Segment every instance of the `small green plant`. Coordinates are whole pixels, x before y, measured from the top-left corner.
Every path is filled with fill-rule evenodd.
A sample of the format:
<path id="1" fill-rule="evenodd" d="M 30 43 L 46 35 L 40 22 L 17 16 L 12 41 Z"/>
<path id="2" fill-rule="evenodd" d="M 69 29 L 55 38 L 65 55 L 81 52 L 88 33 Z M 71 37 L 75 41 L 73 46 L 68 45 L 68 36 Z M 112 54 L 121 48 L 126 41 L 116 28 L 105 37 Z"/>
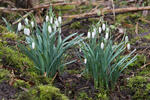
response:
<path id="1" fill-rule="evenodd" d="M 137 59 L 135 55 L 129 62 L 128 58 L 136 51 L 134 50 L 130 53 L 129 54 L 122 57 L 123 54 L 126 49 L 130 50 L 130 45 L 128 41 L 128 37 L 127 36 L 118 44 L 114 44 L 113 40 L 111 38 L 110 33 L 110 29 L 108 25 L 104 22 L 102 18 L 100 18 L 100 20 L 97 24 L 92 26 L 92 27 L 87 34 L 87 41 L 80 45 L 82 51 L 84 55 L 85 71 L 87 72 L 93 77 L 95 86 L 97 88 L 101 88 L 108 89 L 113 88 L 122 71 L 130 64 Z"/>
<path id="2" fill-rule="evenodd" d="M 28 27 L 24 26 L 24 33 L 26 36 L 26 41 L 28 45 L 29 46 L 23 46 L 25 45 L 21 44 L 18 45 L 21 50 L 22 51 L 34 62 L 35 66 L 39 71 L 40 69 L 41 74 L 45 76 L 52 77 L 56 74 L 57 71 L 61 72 L 64 65 L 65 65 L 70 63 L 74 61 L 64 63 L 64 59 L 63 61 L 65 51 L 72 46 L 78 43 L 82 40 L 81 37 L 84 34 L 79 35 L 76 33 L 70 35 L 64 39 L 62 39 L 61 32 L 61 26 L 62 20 L 60 16 L 58 18 L 53 14 L 52 9 L 50 9 L 48 14 L 45 19 L 45 22 L 43 22 L 43 26 L 41 27 L 36 24 L 34 23 L 36 22 L 32 22 L 30 26 L 28 25 L 29 23 L 28 19 L 25 19 L 25 23 L 27 26 Z M 22 29 L 22 25 L 20 22 L 18 25 L 18 31 L 21 31 Z"/>

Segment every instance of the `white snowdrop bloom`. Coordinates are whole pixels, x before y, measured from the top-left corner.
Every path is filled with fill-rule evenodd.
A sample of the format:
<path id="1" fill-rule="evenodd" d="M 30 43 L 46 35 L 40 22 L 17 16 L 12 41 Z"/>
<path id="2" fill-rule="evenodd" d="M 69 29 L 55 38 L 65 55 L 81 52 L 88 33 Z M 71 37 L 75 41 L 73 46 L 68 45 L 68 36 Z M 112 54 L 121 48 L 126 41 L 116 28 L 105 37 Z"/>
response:
<path id="1" fill-rule="evenodd" d="M 96 34 L 96 32 L 92 32 L 92 38 L 94 38 Z"/>
<path id="2" fill-rule="evenodd" d="M 104 49 L 104 43 L 102 41 L 101 45 L 101 49 Z"/>
<path id="3" fill-rule="evenodd" d="M 125 39 L 126 44 L 129 40 L 127 35 L 125 38 Z"/>
<path id="4" fill-rule="evenodd" d="M 49 24 L 48 28 L 48 32 L 51 33 L 52 32 L 52 28 Z"/>
<path id="5" fill-rule="evenodd" d="M 96 33 L 96 28 L 94 28 L 93 31 L 94 32 Z"/>
<path id="6" fill-rule="evenodd" d="M 103 23 L 102 27 L 103 31 L 105 31 L 106 25 Z"/>
<path id="7" fill-rule="evenodd" d="M 62 17 L 60 15 L 58 18 L 59 23 L 61 24 L 62 22 Z"/>
<path id="8" fill-rule="evenodd" d="M 50 21 L 49 20 L 49 16 L 46 16 L 46 22 Z"/>
<path id="9" fill-rule="evenodd" d="M 35 47 L 35 43 L 33 41 L 32 43 L 32 49 L 36 48 Z"/>
<path id="10" fill-rule="evenodd" d="M 80 53 L 82 51 L 80 47 L 79 50 Z"/>
<path id="11" fill-rule="evenodd" d="M 103 32 L 102 31 L 102 28 L 100 26 L 99 28 L 99 33 Z"/>
<path id="12" fill-rule="evenodd" d="M 108 40 L 109 36 L 109 35 L 108 31 L 105 35 L 105 39 Z"/>
<path id="13" fill-rule="evenodd" d="M 127 44 L 127 49 L 130 50 L 131 48 L 130 43 Z"/>
<path id="14" fill-rule="evenodd" d="M 34 26 L 34 21 L 31 21 L 31 25 L 33 29 Z"/>
<path id="15" fill-rule="evenodd" d="M 22 28 L 22 24 L 20 22 L 18 25 L 18 31 L 21 31 Z"/>
<path id="16" fill-rule="evenodd" d="M 30 29 L 26 28 L 24 28 L 24 34 L 29 36 L 30 34 Z"/>
<path id="17" fill-rule="evenodd" d="M 53 17 L 50 17 L 50 22 L 52 25 L 53 21 Z"/>
<path id="18" fill-rule="evenodd" d="M 55 23 L 56 27 L 60 26 L 59 25 L 59 23 L 57 19 L 56 18 Z"/>
<path id="19" fill-rule="evenodd" d="M 90 38 L 91 37 L 91 33 L 89 32 L 88 31 L 87 38 Z"/>
<path id="20" fill-rule="evenodd" d="M 25 24 L 28 25 L 28 18 L 25 18 Z"/>
<path id="21" fill-rule="evenodd" d="M 84 61 L 85 65 L 87 63 L 87 59 L 85 57 Z"/>

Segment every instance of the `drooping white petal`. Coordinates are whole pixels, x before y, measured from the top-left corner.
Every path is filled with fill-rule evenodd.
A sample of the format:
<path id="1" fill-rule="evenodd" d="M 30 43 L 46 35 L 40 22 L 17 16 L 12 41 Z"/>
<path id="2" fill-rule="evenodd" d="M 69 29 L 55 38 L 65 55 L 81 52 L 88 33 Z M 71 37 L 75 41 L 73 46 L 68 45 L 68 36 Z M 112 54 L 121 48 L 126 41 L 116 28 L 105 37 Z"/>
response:
<path id="1" fill-rule="evenodd" d="M 49 16 L 46 16 L 46 22 L 50 21 L 49 20 Z"/>
<path id="2" fill-rule="evenodd" d="M 106 26 L 103 22 L 102 27 L 103 31 L 105 31 Z"/>
<path id="3" fill-rule="evenodd" d="M 84 61 L 85 65 L 87 63 L 87 59 L 85 57 Z"/>
<path id="4" fill-rule="evenodd" d="M 130 50 L 131 48 L 130 43 L 127 44 L 127 49 Z"/>
<path id="5" fill-rule="evenodd" d="M 127 35 L 125 38 L 125 39 L 126 44 L 129 40 Z"/>
<path id="6" fill-rule="evenodd" d="M 24 34 L 29 36 L 30 34 L 30 29 L 26 28 L 24 28 Z"/>
<path id="7" fill-rule="evenodd" d="M 90 38 L 91 37 L 91 33 L 89 32 L 88 31 L 87 38 Z"/>
<path id="8" fill-rule="evenodd" d="M 104 43 L 102 41 L 101 45 L 101 49 L 104 49 Z"/>
<path id="9" fill-rule="evenodd" d="M 34 26 L 34 22 L 32 20 L 31 23 L 32 29 Z"/>
<path id="10" fill-rule="evenodd" d="M 96 32 L 92 32 L 92 38 L 94 38 L 96 34 Z"/>
<path id="11" fill-rule="evenodd" d="M 93 31 L 96 35 L 96 28 L 94 28 Z"/>
<path id="12" fill-rule="evenodd" d="M 102 31 L 102 28 L 100 26 L 99 28 L 99 33 L 103 32 Z"/>
<path id="13" fill-rule="evenodd" d="M 52 32 L 52 28 L 49 24 L 48 28 L 48 32 L 51 33 Z"/>
<path id="14" fill-rule="evenodd" d="M 51 25 L 53 22 L 53 17 L 51 15 L 50 20 Z"/>
<path id="15" fill-rule="evenodd" d="M 18 31 L 21 31 L 22 28 L 22 24 L 20 22 L 18 25 Z"/>
<path id="16" fill-rule="evenodd" d="M 108 31 L 105 35 L 105 36 L 106 41 L 109 37 L 109 35 Z"/>
<path id="17" fill-rule="evenodd" d="M 35 47 L 35 43 L 33 41 L 32 43 L 32 49 L 36 48 Z"/>
<path id="18" fill-rule="evenodd" d="M 25 24 L 28 25 L 28 18 L 25 18 Z"/>
<path id="19" fill-rule="evenodd" d="M 83 49 L 79 48 L 79 52 L 83 51 L 81 50 Z"/>
<path id="20" fill-rule="evenodd" d="M 56 27 L 60 26 L 59 25 L 59 23 L 57 19 L 56 18 L 55 23 Z"/>
<path id="21" fill-rule="evenodd" d="M 60 15 L 58 18 L 59 23 L 61 24 L 62 22 L 62 17 Z"/>

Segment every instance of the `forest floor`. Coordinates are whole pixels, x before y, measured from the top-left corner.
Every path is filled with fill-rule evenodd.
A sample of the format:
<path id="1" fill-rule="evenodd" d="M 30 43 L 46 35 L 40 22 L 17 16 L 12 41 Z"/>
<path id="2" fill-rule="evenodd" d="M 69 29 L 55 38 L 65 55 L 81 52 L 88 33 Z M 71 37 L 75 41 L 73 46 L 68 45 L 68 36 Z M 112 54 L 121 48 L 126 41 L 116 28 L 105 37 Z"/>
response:
<path id="1" fill-rule="evenodd" d="M 104 20 L 108 22 L 109 25 L 113 25 L 116 27 L 113 33 L 112 31 L 113 38 L 116 43 L 121 40 L 125 32 L 129 36 L 129 40 L 131 44 L 131 50 L 136 49 L 135 54 L 138 54 L 137 60 L 127 68 L 125 70 L 121 75 L 118 81 L 114 90 L 112 91 L 108 91 L 96 89 L 95 90 L 93 80 L 87 75 L 81 74 L 84 70 L 84 66 L 82 61 L 78 60 L 74 63 L 65 66 L 64 73 L 57 74 L 53 83 L 54 86 L 60 89 L 61 93 L 65 94 L 70 100 L 131 100 L 150 100 L 150 59 L 149 61 L 150 53 L 150 12 L 147 10 L 142 10 L 140 11 L 129 12 L 121 13 L 117 13 L 113 16 L 113 12 L 109 14 L 104 15 Z M 15 33 L 11 34 L 6 30 L 6 26 L 3 20 L 0 19 L 0 78 L 0 100 L 15 100 L 20 93 L 25 92 L 31 88 L 37 86 L 41 84 L 45 85 L 50 83 L 50 80 L 41 76 L 36 76 L 32 71 L 36 69 L 31 68 L 27 67 L 32 66 L 32 64 L 28 58 L 24 57 L 17 48 L 16 43 L 18 39 L 23 39 L 23 37 L 17 37 Z M 77 5 L 66 5 L 54 6 L 53 9 L 57 14 L 58 9 L 62 11 L 62 16 L 66 16 L 63 18 L 62 32 L 62 36 L 65 37 L 72 33 L 76 32 L 80 34 L 85 33 L 86 34 L 89 28 L 92 23 L 96 23 L 100 18 L 96 15 L 92 16 L 92 15 L 88 16 L 80 17 L 83 13 L 91 13 L 100 9 L 113 9 L 112 3 L 109 1 L 100 2 L 98 0 L 97 3 L 93 3 Z M 138 7 L 149 6 L 150 2 L 145 0 L 138 1 L 134 0 L 129 0 L 125 1 L 115 0 L 113 4 L 114 4 L 115 9 L 119 8 Z M 26 12 L 18 12 L 14 14 L 10 12 L 9 13 L 1 11 L 0 14 L 1 17 L 5 17 L 10 23 L 14 22 L 21 17 L 19 15 L 25 16 Z M 70 48 L 67 54 L 69 55 L 67 59 L 72 60 L 80 58 L 76 54 L 79 50 L 79 46 L 74 48 Z M 71 15 L 78 15 L 79 18 L 70 17 L 65 17 Z M 44 12 L 40 12 L 42 18 L 43 18 L 45 10 L 42 11 Z M 37 12 L 34 12 L 36 17 Z M 39 23 L 41 21 L 39 16 Z M 4 7 L 9 7 L 8 5 Z"/>

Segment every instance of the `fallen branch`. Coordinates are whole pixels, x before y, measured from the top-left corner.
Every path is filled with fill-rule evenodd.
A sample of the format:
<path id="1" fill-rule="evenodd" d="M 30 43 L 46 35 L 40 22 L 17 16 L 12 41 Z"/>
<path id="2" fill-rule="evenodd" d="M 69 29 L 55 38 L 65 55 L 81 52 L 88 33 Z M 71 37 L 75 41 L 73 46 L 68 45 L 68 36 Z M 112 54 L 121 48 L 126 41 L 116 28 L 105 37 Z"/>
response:
<path id="1" fill-rule="evenodd" d="M 148 7 L 135 7 L 123 8 L 113 9 L 115 10 L 109 9 L 103 9 L 99 11 L 103 14 L 101 15 L 105 14 L 103 15 L 115 12 L 116 13 L 123 13 L 136 11 L 149 10 L 150 10 L 150 6 L 146 6 Z M 98 14 L 99 10 L 95 10 L 97 11 L 91 13 L 87 13 L 75 15 L 63 16 L 65 18 L 78 18 L 90 16 L 95 16 L 96 15 L 97 17 L 97 12 Z"/>

